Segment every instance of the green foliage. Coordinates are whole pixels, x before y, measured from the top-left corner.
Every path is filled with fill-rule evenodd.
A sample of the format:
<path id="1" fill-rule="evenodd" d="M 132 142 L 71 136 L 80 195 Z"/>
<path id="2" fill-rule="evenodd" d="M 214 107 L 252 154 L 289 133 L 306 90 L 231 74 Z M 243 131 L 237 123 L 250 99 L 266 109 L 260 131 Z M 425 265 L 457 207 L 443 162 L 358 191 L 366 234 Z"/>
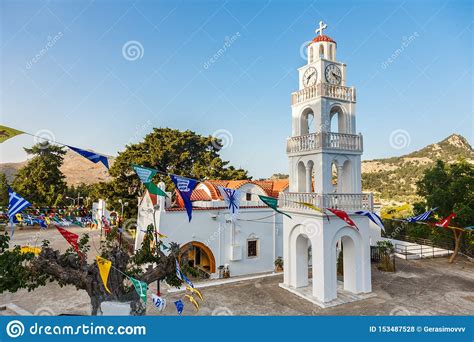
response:
<path id="1" fill-rule="evenodd" d="M 38 143 L 31 148 L 24 148 L 27 153 L 34 156 L 24 167 L 19 170 L 15 176 L 12 186 L 14 190 L 23 196 L 34 205 L 39 206 L 55 206 L 61 204 L 66 188 L 66 184 L 64 180 L 64 176 L 60 170 L 65 152 L 62 147 L 46 143 Z"/>
<path id="2" fill-rule="evenodd" d="M 378 269 L 385 272 L 393 272 L 395 271 L 395 267 L 393 261 L 394 246 L 393 245 L 390 241 L 377 241 L 377 245 L 379 248 L 380 255 L 381 259 L 379 265 L 378 264 Z"/>
<path id="3" fill-rule="evenodd" d="M 229 162 L 221 160 L 219 153 L 223 143 L 218 139 L 211 136 L 202 136 L 188 130 L 184 132 L 168 128 L 155 128 L 153 132 L 147 135 L 142 142 L 126 146 L 125 150 L 119 154 L 110 170 L 110 175 L 114 178 L 109 183 L 98 183 L 91 192 L 91 199 L 100 198 L 107 200 L 108 207 L 117 210 L 121 209 L 118 199 L 129 202 L 129 206 L 125 208 L 126 216 L 131 217 L 136 215 L 137 197 L 141 195 L 144 189 L 139 179 L 131 167 L 132 163 L 156 169 L 168 173 L 172 173 L 199 179 L 220 179 L 224 180 L 241 179 L 249 179 L 247 171 L 229 166 Z M 152 180 L 156 183 L 163 181 L 168 189 L 174 188 L 169 177 L 158 173 Z"/>
<path id="4" fill-rule="evenodd" d="M 8 206 L 9 199 L 8 194 L 8 189 L 9 185 L 7 181 L 6 176 L 4 173 L 0 173 L 0 206 L 4 207 L 7 206 Z"/>
<path id="5" fill-rule="evenodd" d="M 274 262 L 274 264 L 276 267 L 280 267 L 282 268 L 284 264 L 283 258 L 280 256 L 276 258 Z"/>
<path id="6" fill-rule="evenodd" d="M 16 292 L 18 289 L 25 288 L 29 291 L 45 284 L 48 278 L 48 275 L 34 275 L 30 270 L 28 266 L 35 256 L 33 253 L 21 253 L 21 247 L 19 246 L 9 249 L 10 238 L 7 232 L 3 234 L 0 234 L 0 294 L 7 291 L 12 292 Z"/>

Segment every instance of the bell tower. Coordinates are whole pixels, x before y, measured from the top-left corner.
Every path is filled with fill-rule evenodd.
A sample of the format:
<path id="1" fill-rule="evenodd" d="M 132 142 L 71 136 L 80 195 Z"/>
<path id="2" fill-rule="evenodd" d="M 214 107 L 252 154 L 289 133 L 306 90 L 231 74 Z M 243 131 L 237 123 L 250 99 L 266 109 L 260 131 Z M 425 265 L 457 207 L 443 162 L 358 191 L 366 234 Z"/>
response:
<path id="1" fill-rule="evenodd" d="M 292 220 L 284 216 L 284 282 L 281 286 L 303 297 L 307 296 L 308 290 L 298 290 L 312 285 L 312 294 L 309 299 L 323 306 L 337 298 L 337 287 L 336 264 L 339 253 L 344 250 L 344 290 L 357 294 L 371 292 L 370 265 L 369 224 L 367 217 L 354 214 L 359 210 L 372 210 L 372 195 L 361 193 L 361 157 L 363 150 L 362 134 L 356 134 L 356 92 L 354 87 L 348 87 L 346 83 L 346 64 L 336 59 L 337 42 L 323 33 L 328 26 L 321 21 L 316 31 L 316 37 L 307 45 L 307 63 L 298 69 L 299 79 L 299 89 L 291 94 L 292 134 L 287 140 L 286 150 L 289 160 L 289 192 L 280 194 L 280 207 L 291 214 Z M 326 210 L 326 208 L 344 210 L 357 225 L 357 229 L 349 226 L 343 220 Z M 309 247 L 311 247 L 313 276 L 310 280 L 308 269 Z"/>

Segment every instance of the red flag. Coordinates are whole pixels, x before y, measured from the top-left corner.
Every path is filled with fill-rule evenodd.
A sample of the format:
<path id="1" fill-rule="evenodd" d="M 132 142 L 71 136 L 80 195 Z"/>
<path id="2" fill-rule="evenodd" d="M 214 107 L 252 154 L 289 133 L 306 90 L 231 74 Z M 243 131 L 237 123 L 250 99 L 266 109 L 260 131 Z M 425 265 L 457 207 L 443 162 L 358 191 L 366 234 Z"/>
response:
<path id="1" fill-rule="evenodd" d="M 451 221 L 456 215 L 455 213 L 451 213 L 449 216 L 439 222 L 435 223 L 435 226 L 441 227 L 445 228 L 448 227 Z"/>
<path id="2" fill-rule="evenodd" d="M 56 226 L 56 227 L 61 234 L 73 248 L 79 255 L 80 253 L 78 249 L 78 235 L 70 232 L 65 229 L 58 226 Z"/>
<path id="3" fill-rule="evenodd" d="M 345 211 L 336 209 L 329 208 L 325 208 L 340 218 L 344 221 L 349 225 L 353 227 L 357 230 L 359 230 L 355 223 L 348 215 Z"/>

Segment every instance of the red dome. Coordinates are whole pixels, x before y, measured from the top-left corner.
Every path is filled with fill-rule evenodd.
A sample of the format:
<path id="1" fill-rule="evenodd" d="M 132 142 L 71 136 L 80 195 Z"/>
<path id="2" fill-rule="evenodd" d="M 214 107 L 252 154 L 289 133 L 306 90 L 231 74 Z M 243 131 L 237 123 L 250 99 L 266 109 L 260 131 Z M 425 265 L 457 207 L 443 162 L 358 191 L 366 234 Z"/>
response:
<path id="1" fill-rule="evenodd" d="M 312 40 L 313 43 L 318 42 L 327 42 L 336 43 L 333 39 L 325 35 L 319 35 Z"/>

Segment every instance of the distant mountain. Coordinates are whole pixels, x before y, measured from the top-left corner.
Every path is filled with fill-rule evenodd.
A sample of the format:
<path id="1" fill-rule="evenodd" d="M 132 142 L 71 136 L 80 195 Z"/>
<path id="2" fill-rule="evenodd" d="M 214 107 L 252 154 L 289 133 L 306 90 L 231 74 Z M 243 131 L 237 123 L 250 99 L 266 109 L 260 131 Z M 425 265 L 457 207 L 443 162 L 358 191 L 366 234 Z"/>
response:
<path id="1" fill-rule="evenodd" d="M 101 163 L 95 164 L 71 150 L 68 150 L 64 157 L 64 161 L 61 170 L 65 177 L 68 185 L 77 185 L 82 183 L 87 184 L 94 184 L 102 181 L 106 181 L 110 179 L 110 176 L 107 169 Z M 5 173 L 8 181 L 12 181 L 17 171 L 22 167 L 27 164 L 28 160 L 16 163 L 6 163 L 0 164 L 0 172 Z M 113 164 L 114 158 L 109 156 L 109 162 L 110 166 Z"/>
<path id="2" fill-rule="evenodd" d="M 416 194 L 416 181 L 420 179 L 426 169 L 432 166 L 439 159 L 451 163 L 463 158 L 469 162 L 474 164 L 474 151 L 466 139 L 460 135 L 454 134 L 439 142 L 429 145 L 417 151 L 398 157 L 394 157 L 383 159 L 378 159 L 362 162 L 362 182 L 363 190 L 367 192 L 373 192 L 376 198 L 384 203 L 389 202 L 411 202 L 417 199 Z"/>

